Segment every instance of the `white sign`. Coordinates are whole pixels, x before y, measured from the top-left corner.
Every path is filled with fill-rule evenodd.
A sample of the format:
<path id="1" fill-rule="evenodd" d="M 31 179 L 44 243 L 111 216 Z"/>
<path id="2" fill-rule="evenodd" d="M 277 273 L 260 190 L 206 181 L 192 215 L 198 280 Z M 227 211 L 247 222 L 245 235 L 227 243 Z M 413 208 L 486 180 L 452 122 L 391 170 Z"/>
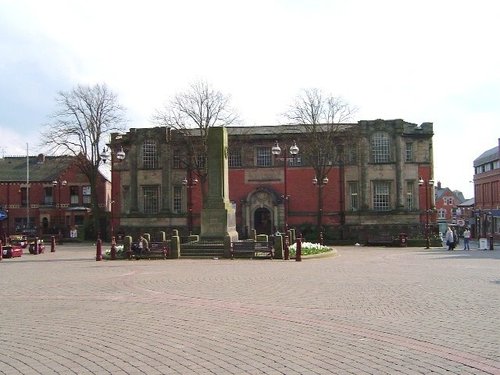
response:
<path id="1" fill-rule="evenodd" d="M 480 238 L 479 241 L 479 249 L 482 250 L 487 250 L 488 248 L 488 243 L 486 238 Z"/>

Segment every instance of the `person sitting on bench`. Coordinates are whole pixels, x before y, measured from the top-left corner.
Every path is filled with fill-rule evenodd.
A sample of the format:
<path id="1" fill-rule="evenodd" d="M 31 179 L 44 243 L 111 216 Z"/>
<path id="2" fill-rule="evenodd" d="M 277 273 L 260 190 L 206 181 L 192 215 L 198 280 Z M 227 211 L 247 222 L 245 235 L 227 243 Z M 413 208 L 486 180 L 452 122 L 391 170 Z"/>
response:
<path id="1" fill-rule="evenodd" d="M 149 249 L 149 245 L 147 239 L 140 235 L 137 244 L 133 249 L 134 252 L 136 256 L 139 256 L 143 254 L 143 252 L 148 251 Z"/>

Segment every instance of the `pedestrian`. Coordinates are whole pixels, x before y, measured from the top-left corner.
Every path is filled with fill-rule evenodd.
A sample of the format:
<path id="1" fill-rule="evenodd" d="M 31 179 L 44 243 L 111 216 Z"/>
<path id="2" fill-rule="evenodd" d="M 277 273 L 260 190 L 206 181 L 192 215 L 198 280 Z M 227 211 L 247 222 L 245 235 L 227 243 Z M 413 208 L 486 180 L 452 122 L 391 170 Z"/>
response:
<path id="1" fill-rule="evenodd" d="M 463 232 L 464 240 L 464 250 L 470 250 L 470 241 L 471 233 L 468 227 L 466 227 L 464 233 Z"/>
<path id="2" fill-rule="evenodd" d="M 447 250 L 450 251 L 454 249 L 454 234 L 450 226 L 448 228 L 445 235 L 446 246 L 447 244 L 448 248 Z"/>

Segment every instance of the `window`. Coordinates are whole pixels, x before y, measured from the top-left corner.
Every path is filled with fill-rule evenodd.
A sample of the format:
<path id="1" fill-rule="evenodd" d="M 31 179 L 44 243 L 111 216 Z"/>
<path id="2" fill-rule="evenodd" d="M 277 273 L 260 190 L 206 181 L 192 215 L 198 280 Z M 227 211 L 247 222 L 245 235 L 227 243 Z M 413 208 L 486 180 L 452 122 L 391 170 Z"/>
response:
<path id="1" fill-rule="evenodd" d="M 240 167 L 242 166 L 241 149 L 233 149 L 229 151 L 229 156 L 228 163 L 229 167 Z"/>
<path id="2" fill-rule="evenodd" d="M 444 205 L 454 205 L 454 201 L 453 197 L 444 197 L 443 200 Z"/>
<path id="3" fill-rule="evenodd" d="M 373 183 L 373 209 L 376 211 L 386 211 L 390 210 L 390 183 L 385 181 L 378 181 Z"/>
<path id="4" fill-rule="evenodd" d="M 316 165 L 331 165 L 332 163 L 332 156 L 328 153 L 322 150 L 318 150 L 316 155 L 314 156 L 317 157 Z"/>
<path id="5" fill-rule="evenodd" d="M 408 210 L 413 210 L 414 208 L 414 186 L 415 186 L 413 181 L 407 181 L 407 187 L 406 185 L 407 190 L 407 194 L 406 205 Z"/>
<path id="6" fill-rule="evenodd" d="M 158 162 L 157 145 L 155 141 L 151 140 L 145 140 L 142 147 L 143 163 L 143 168 L 146 169 L 153 169 L 158 168 Z"/>
<path id="7" fill-rule="evenodd" d="M 22 207 L 26 207 L 28 203 L 28 196 L 27 189 L 26 187 L 22 187 L 20 190 L 21 196 L 21 205 Z"/>
<path id="8" fill-rule="evenodd" d="M 83 186 L 82 189 L 82 191 L 83 205 L 90 205 L 91 203 L 91 186 Z"/>
<path id="9" fill-rule="evenodd" d="M 204 169 L 206 165 L 206 156 L 204 155 L 197 155 L 196 158 L 196 169 L 201 170 L 199 169 Z"/>
<path id="10" fill-rule="evenodd" d="M 406 143 L 405 154 L 405 161 L 408 162 L 413 162 L 413 143 L 408 142 Z"/>
<path id="11" fill-rule="evenodd" d="M 388 134 L 380 132 L 373 134 L 371 142 L 372 152 L 372 161 L 375 163 L 386 163 L 390 161 L 390 144 Z"/>
<path id="12" fill-rule="evenodd" d="M 181 162 L 181 158 L 179 150 L 174 150 L 173 155 L 173 168 L 179 169 L 182 168 Z"/>
<path id="13" fill-rule="evenodd" d="M 344 145 L 340 144 L 342 145 L 337 145 L 335 148 L 335 159 L 337 163 L 345 162 L 345 149 Z"/>
<path id="14" fill-rule="evenodd" d="M 441 208 L 439 210 L 438 208 L 437 215 L 437 219 L 446 219 L 446 213 L 447 211 L 445 209 Z"/>
<path id="15" fill-rule="evenodd" d="M 153 214 L 158 213 L 159 209 L 159 188 L 158 184 L 153 186 L 143 186 L 143 195 L 144 199 L 143 206 L 143 212 L 147 214 Z"/>
<path id="16" fill-rule="evenodd" d="M 70 204 L 73 205 L 79 205 L 79 187 L 77 186 L 70 186 L 69 191 L 70 189 Z"/>
<path id="17" fill-rule="evenodd" d="M 350 200 L 350 210 L 355 211 L 359 209 L 358 185 L 358 183 L 356 182 L 349 182 L 348 188 Z"/>
<path id="18" fill-rule="evenodd" d="M 49 206 L 54 204 L 54 199 L 53 195 L 54 189 L 53 187 L 45 187 L 44 190 L 44 199 L 43 204 L 45 205 L 49 205 Z"/>
<path id="19" fill-rule="evenodd" d="M 358 152 L 357 145 L 353 144 L 355 143 L 351 143 L 347 145 L 346 159 L 346 163 L 349 164 L 356 164 L 358 159 Z"/>
<path id="20" fill-rule="evenodd" d="M 301 161 L 301 157 L 299 156 L 295 156 L 286 160 L 288 160 L 288 165 L 291 166 L 300 166 L 302 164 Z"/>
<path id="21" fill-rule="evenodd" d="M 257 153 L 256 157 L 256 166 L 265 167 L 270 166 L 272 165 L 271 148 L 269 147 L 257 147 L 256 152 Z"/>
<path id="22" fill-rule="evenodd" d="M 178 213 L 180 213 L 182 210 L 182 187 L 180 186 L 174 186 L 173 189 L 173 212 Z"/>

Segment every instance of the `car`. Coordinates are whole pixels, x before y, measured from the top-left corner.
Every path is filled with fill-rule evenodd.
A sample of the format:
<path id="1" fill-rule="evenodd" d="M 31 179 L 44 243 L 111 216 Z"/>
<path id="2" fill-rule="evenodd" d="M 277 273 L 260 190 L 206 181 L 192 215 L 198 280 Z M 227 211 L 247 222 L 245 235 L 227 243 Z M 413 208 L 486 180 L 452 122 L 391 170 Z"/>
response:
<path id="1" fill-rule="evenodd" d="M 8 240 L 9 244 L 15 246 L 23 248 L 23 249 L 27 247 L 28 245 L 28 240 L 26 236 L 24 235 L 11 235 Z"/>
<path id="2" fill-rule="evenodd" d="M 4 258 L 8 258 L 21 257 L 23 253 L 23 251 L 22 247 L 14 245 L 6 245 L 2 247 L 2 257 Z"/>

